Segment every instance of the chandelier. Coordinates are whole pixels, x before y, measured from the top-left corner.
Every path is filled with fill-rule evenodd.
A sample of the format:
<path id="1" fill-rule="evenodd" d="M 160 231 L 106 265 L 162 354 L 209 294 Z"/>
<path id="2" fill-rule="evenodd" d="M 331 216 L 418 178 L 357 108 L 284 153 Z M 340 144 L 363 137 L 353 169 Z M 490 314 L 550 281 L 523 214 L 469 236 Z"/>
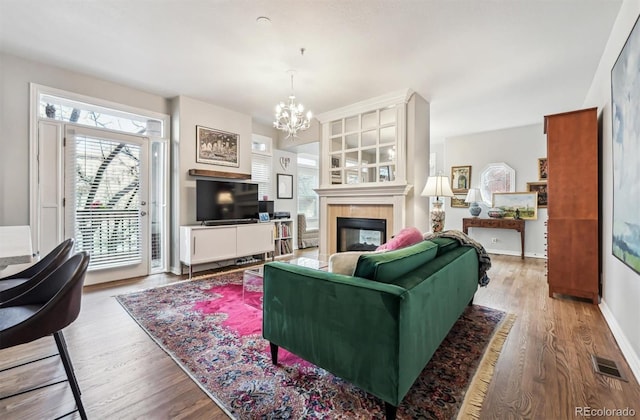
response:
<path id="1" fill-rule="evenodd" d="M 288 98 L 288 103 L 280 102 L 276 107 L 275 121 L 273 124 L 274 127 L 287 133 L 286 139 L 296 137 L 298 131 L 309 129 L 312 116 L 311 110 L 304 115 L 304 106 L 300 103 L 296 103 L 294 94 L 293 93 L 293 72 L 291 72 L 291 94 Z"/>

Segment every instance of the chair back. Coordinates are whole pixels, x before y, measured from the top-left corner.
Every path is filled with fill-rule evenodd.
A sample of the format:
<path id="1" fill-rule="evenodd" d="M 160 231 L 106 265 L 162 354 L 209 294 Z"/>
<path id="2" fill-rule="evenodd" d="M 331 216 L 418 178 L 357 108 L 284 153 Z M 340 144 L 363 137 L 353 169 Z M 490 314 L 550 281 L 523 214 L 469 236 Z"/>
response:
<path id="1" fill-rule="evenodd" d="M 20 272 L 4 278 L 0 281 L 14 279 L 24 279 L 23 282 L 5 290 L 0 291 L 0 302 L 5 302 L 16 297 L 30 289 L 43 280 L 64 262 L 69 258 L 74 246 L 74 240 L 70 238 L 61 243 L 44 257 L 34 264 L 26 269 Z"/>
<path id="2" fill-rule="evenodd" d="M 71 257 L 56 269 L 40 283 L 23 294 L 7 303 L 0 304 L 0 308 L 5 307 L 29 306 L 32 311 L 36 307 L 34 314 L 22 322 L 6 330 L 0 331 L 0 348 L 5 348 L 29 342 L 61 330 L 73 322 L 79 314 L 81 305 L 82 289 L 89 261 L 89 255 L 85 252 L 80 252 Z"/>
<path id="3" fill-rule="evenodd" d="M 35 263 L 26 269 L 9 277 L 10 278 L 32 278 L 37 276 L 44 278 L 69 257 L 73 249 L 74 243 L 73 237 L 65 240 L 55 247 L 52 251 Z"/>

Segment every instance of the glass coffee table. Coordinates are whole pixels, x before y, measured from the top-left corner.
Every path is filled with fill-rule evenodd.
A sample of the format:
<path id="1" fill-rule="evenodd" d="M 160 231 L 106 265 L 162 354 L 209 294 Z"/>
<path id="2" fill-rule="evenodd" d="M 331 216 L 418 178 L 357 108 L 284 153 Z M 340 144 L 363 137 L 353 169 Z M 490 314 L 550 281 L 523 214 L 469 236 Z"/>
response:
<path id="1" fill-rule="evenodd" d="M 262 309 L 263 295 L 263 265 L 250 268 L 244 271 L 243 276 L 243 302 L 248 305 L 258 309 Z M 301 257 L 282 262 L 315 269 L 324 270 L 328 267 L 328 263 L 326 262 L 304 257 Z"/>

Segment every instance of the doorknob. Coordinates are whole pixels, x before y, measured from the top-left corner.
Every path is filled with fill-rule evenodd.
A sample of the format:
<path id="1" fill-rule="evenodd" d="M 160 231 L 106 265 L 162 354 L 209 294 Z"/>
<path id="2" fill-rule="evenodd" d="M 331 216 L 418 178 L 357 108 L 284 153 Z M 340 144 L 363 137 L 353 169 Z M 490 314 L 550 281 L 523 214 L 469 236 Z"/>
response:
<path id="1" fill-rule="evenodd" d="M 147 212 L 143 211 L 141 211 L 140 214 L 142 216 L 146 216 L 147 214 Z"/>

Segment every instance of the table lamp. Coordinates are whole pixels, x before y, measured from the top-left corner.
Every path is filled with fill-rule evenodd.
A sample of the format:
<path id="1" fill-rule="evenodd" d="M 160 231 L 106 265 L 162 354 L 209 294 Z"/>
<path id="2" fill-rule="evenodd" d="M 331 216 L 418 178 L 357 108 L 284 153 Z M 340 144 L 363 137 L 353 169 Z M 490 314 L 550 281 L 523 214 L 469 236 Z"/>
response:
<path id="1" fill-rule="evenodd" d="M 432 232 L 439 232 L 443 230 L 445 219 L 445 212 L 442 206 L 444 204 L 438 199 L 441 197 L 452 197 L 454 196 L 449 183 L 449 178 L 446 176 L 437 175 L 439 176 L 432 176 L 428 177 L 427 182 L 421 194 L 423 196 L 436 197 L 436 199 L 433 203 L 433 208 L 430 213 Z"/>
<path id="2" fill-rule="evenodd" d="M 481 194 L 479 188 L 470 188 L 465 199 L 465 203 L 470 203 L 469 212 L 474 217 L 478 217 L 482 210 L 478 203 L 478 202 L 482 200 Z"/>

